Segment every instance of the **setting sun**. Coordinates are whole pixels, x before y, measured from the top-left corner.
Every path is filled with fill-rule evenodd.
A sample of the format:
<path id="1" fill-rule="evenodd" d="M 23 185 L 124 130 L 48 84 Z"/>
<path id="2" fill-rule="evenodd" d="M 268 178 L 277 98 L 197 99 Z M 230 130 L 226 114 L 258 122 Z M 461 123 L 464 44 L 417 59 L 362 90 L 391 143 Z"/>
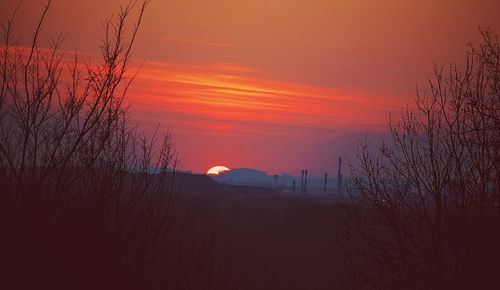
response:
<path id="1" fill-rule="evenodd" d="M 215 166 L 211 168 L 206 172 L 208 173 L 206 174 L 217 175 L 225 171 L 229 171 L 230 169 L 224 166 Z"/>

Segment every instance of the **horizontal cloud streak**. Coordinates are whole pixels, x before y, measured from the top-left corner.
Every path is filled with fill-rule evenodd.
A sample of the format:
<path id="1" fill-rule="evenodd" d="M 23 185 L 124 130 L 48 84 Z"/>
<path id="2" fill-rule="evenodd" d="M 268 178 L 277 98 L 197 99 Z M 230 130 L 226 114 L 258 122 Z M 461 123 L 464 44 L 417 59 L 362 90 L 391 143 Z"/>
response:
<path id="1" fill-rule="evenodd" d="M 363 130 L 370 128 L 377 130 L 386 126 L 388 112 L 398 110 L 402 105 L 398 96 L 379 95 L 354 89 L 350 90 L 307 85 L 266 79 L 256 69 L 239 64 L 226 65 L 216 64 L 184 65 L 156 62 L 146 63 L 137 78 L 131 93 L 131 100 L 138 115 L 144 121 L 163 120 L 174 124 L 183 124 L 182 129 L 187 131 L 196 128 L 206 134 L 254 134 L 274 136 L 281 130 L 287 132 L 287 136 L 303 137 L 300 132 L 318 129 Z M 156 112 L 152 118 L 145 112 Z"/>
<path id="2" fill-rule="evenodd" d="M 202 40 L 195 39 L 177 38 L 163 38 L 160 40 L 166 41 L 172 43 L 183 44 L 194 45 L 207 46 L 216 47 L 229 48 L 233 48 L 238 47 L 235 45 L 230 43 L 214 42 Z"/>

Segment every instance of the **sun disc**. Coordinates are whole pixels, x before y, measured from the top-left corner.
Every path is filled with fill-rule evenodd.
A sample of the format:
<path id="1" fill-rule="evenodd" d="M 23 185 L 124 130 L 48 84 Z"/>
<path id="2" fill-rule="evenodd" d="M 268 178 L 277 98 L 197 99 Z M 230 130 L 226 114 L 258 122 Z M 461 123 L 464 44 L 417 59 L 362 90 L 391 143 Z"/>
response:
<path id="1" fill-rule="evenodd" d="M 217 175 L 225 171 L 229 171 L 230 169 L 224 166 L 215 166 L 211 168 L 207 171 L 207 174 L 213 175 Z"/>

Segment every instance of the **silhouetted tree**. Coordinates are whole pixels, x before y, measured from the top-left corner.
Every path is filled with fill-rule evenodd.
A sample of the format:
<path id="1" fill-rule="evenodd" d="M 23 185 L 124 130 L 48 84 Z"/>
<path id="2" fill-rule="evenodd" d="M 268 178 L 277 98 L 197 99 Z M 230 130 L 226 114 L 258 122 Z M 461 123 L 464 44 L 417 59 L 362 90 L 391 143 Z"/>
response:
<path id="1" fill-rule="evenodd" d="M 349 256 L 344 265 L 349 268 L 350 277 L 344 276 L 345 288 L 396 289 L 490 289 L 498 285 L 496 275 L 500 267 L 500 210 L 499 206 L 500 182 L 500 49 L 498 39 L 488 30 L 481 30 L 483 41 L 479 48 L 469 44 L 464 69 L 452 64 L 447 70 L 435 65 L 433 78 L 429 80 L 429 89 L 423 92 L 418 89 L 415 109 L 408 109 L 402 112 L 401 119 L 390 123 L 391 141 L 381 145 L 378 154 L 371 154 L 366 141 L 361 147 L 359 153 L 359 165 L 352 166 L 352 179 L 348 195 L 350 203 L 350 217 L 348 239 L 343 243 Z"/>
<path id="2" fill-rule="evenodd" d="M 128 71 L 134 43 L 148 0 L 140 5 L 137 20 L 127 32 L 127 23 L 135 4 L 121 7 L 118 14 L 104 22 L 104 36 L 100 46 L 100 62 L 83 61 L 76 53 L 70 62 L 61 49 L 63 36 L 51 41 L 49 48 L 39 48 L 39 33 L 52 1 L 47 2 L 29 47 L 20 46 L 12 40 L 15 14 L 3 26 L 3 43 L 0 60 L 0 200 L 2 211 L 2 225 L 11 249 L 7 245 L 3 250 L 10 253 L 12 271 L 17 260 L 38 265 L 40 273 L 59 261 L 59 277 L 51 281 L 64 280 L 66 268 L 76 267 L 71 273 L 81 272 L 82 277 L 70 276 L 64 288 L 115 288 L 120 280 L 123 287 L 151 289 L 165 284 L 163 274 L 167 268 L 158 255 L 168 257 L 168 245 L 173 226 L 175 195 L 174 182 L 177 160 L 169 133 L 160 138 L 158 133 L 151 135 L 143 134 L 130 124 L 124 99 L 133 77 Z M 22 258 L 31 248 L 42 247 L 38 253 L 48 249 L 46 261 L 37 260 L 33 255 Z M 18 277 L 21 284 L 30 280 Z"/>

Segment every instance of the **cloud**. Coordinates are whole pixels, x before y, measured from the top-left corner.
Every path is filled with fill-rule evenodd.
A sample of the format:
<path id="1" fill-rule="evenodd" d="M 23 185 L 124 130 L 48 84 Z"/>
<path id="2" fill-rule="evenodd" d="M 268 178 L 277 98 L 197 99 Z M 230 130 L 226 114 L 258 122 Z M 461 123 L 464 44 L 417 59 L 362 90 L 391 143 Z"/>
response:
<path id="1" fill-rule="evenodd" d="M 179 38 L 161 38 L 161 40 L 172 43 L 179 44 L 183 44 L 201 46 L 217 47 L 224 48 L 235 48 L 238 46 L 237 45 L 229 43 L 217 42 L 195 39 Z"/>
<path id="2" fill-rule="evenodd" d="M 287 138 L 303 138 L 323 129 L 348 130 L 385 129 L 389 112 L 398 111 L 403 104 L 398 96 L 366 91 L 360 88 L 341 89 L 276 80 L 266 76 L 264 71 L 247 65 L 237 63 L 217 62 L 190 65 L 156 61 L 149 61 L 144 64 L 130 89 L 128 99 L 132 105 L 131 112 L 139 121 L 168 123 L 185 133 L 191 131 L 206 134 L 269 136 Z M 91 66 L 98 61 L 97 55 L 85 52 L 77 52 Z M 59 51 L 65 62 L 74 62 L 74 51 Z M 129 72 L 134 74 L 138 66 L 133 65 Z M 78 67 L 85 69 L 85 62 L 80 62 Z M 41 48 L 40 53 L 49 53 L 47 49 Z M 63 80 L 69 75 L 63 74 Z"/>
<path id="3" fill-rule="evenodd" d="M 162 62 L 150 62 L 143 67 L 133 85 L 129 99 L 133 106 L 132 112 L 136 112 L 138 117 L 145 121 L 164 121 L 185 132 L 190 130 L 204 134 L 278 136 L 296 138 L 310 136 L 312 132 L 326 129 L 349 130 L 365 130 L 369 128 L 381 130 L 386 128 L 388 113 L 392 111 L 398 111 L 402 104 L 397 96 L 383 95 L 354 88 L 350 89 L 340 89 L 275 80 L 267 78 L 257 69 L 240 64 L 211 63 L 196 65 L 185 65 Z"/>

